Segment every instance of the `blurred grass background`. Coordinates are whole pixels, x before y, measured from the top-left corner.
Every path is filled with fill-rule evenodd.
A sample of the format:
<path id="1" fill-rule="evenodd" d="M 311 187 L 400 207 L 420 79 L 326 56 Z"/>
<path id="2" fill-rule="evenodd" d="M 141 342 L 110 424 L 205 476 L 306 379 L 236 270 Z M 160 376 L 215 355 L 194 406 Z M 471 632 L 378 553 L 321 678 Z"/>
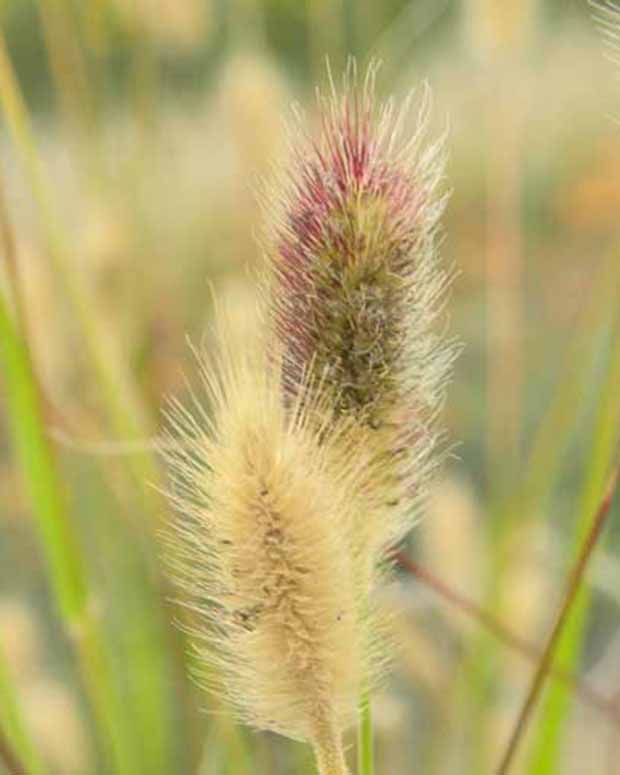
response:
<path id="1" fill-rule="evenodd" d="M 155 775 L 166 773 L 229 774 L 314 772 L 304 747 L 237 728 L 187 679 L 184 640 L 171 623 L 176 614 L 158 559 L 157 532 L 167 515 L 156 488 L 163 474 L 151 447 L 166 394 L 185 391 L 182 374 L 194 370 L 186 339 L 206 340 L 213 309 L 209 284 L 238 311 L 239 347 L 251 340 L 254 288 L 250 270 L 261 260 L 255 236 L 262 219 L 250 186 L 283 152 L 288 105 L 297 100 L 313 115 L 313 84 L 324 81 L 326 54 L 336 74 L 350 54 L 383 59 L 380 90 L 401 95 L 426 78 L 433 85 L 438 132 L 450 120 L 448 184 L 454 192 L 446 219 L 444 255 L 459 270 L 449 306 L 450 328 L 464 343 L 444 414 L 450 437 L 459 444 L 408 547 L 411 557 L 536 647 L 542 646 L 561 600 L 569 569 L 617 461 L 620 420 L 620 137 L 612 116 L 620 106 L 617 72 L 606 58 L 584 0 L 92 0 L 3 0 L 0 4 L 0 645 L 0 731 L 31 773 Z M 386 689 L 375 700 L 379 774 L 488 775 L 498 762 L 536 664 L 404 571 L 385 601 L 396 610 L 403 648 Z M 586 692 L 551 677 L 512 771 L 537 775 L 617 774 L 620 737 L 620 511 L 617 501 L 560 646 L 560 664 L 587 685 Z"/>

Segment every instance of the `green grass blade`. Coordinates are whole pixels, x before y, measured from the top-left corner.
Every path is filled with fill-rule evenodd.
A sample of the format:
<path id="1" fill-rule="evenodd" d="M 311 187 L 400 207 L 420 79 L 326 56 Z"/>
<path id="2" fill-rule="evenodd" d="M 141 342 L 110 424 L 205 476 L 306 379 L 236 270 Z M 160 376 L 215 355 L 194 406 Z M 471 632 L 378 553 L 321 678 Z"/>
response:
<path id="1" fill-rule="evenodd" d="M 358 775 L 374 775 L 375 771 L 374 762 L 374 744 L 373 727 L 370 694 L 367 688 L 365 688 L 360 702 L 358 729 Z"/>
<path id="2" fill-rule="evenodd" d="M 591 289 L 563 358 L 565 365 L 557 380 L 557 387 L 531 443 L 521 483 L 504 502 L 493 504 L 487 520 L 490 526 L 490 568 L 487 576 L 489 593 L 484 607 L 501 617 L 501 595 L 506 555 L 514 529 L 533 519 L 543 509 L 555 487 L 562 470 L 562 461 L 575 430 L 575 417 L 580 414 L 584 391 L 595 367 L 597 352 L 591 343 L 603 326 L 617 298 L 620 276 L 617 254 L 613 253 L 609 257 Z M 469 710 L 467 722 L 470 728 L 472 771 L 485 772 L 489 767 L 487 733 L 489 692 L 497 674 L 501 671 L 502 654 L 495 640 L 486 632 L 481 632 L 474 641 L 463 669 L 463 680 L 459 690 L 467 699 Z"/>
<path id="3" fill-rule="evenodd" d="M 101 391 L 107 418 L 113 433 L 121 439 L 143 438 L 146 421 L 139 401 L 135 395 L 129 381 L 110 350 L 111 342 L 96 317 L 97 305 L 78 279 L 79 273 L 73 271 L 67 259 L 69 252 L 53 202 L 51 183 L 40 160 L 30 118 L 16 79 L 3 36 L 0 31 L 0 102 L 16 148 L 20 154 L 28 179 L 47 242 L 48 255 L 61 286 L 65 300 L 82 334 L 87 358 Z M 137 454 L 128 457 L 128 467 L 143 489 L 147 481 L 157 482 L 158 470 L 150 454 Z M 147 494 L 151 504 L 155 498 Z"/>
<path id="4" fill-rule="evenodd" d="M 48 565 L 55 599 L 62 617 L 70 624 L 76 620 L 84 609 L 86 600 L 84 573 L 77 546 L 67 521 L 67 512 L 48 438 L 45 433 L 39 408 L 36 384 L 33 378 L 27 347 L 15 329 L 4 299 L 0 297 L 0 363 L 6 380 L 8 413 L 12 426 L 16 453 L 31 500 Z"/>
<path id="5" fill-rule="evenodd" d="M 572 545 L 572 553 L 577 552 L 589 530 L 591 521 L 603 494 L 607 477 L 616 453 L 620 423 L 620 404 L 617 399 L 620 394 L 620 337 L 616 335 L 613 342 L 608 371 L 602 390 L 589 466 L 584 482 L 578 510 L 579 517 Z M 562 738 L 562 729 L 571 707 L 573 692 L 567 687 L 557 683 L 550 686 L 544 701 L 534 741 L 530 772 L 534 775 L 551 775 L 558 772 Z M 588 588 L 584 586 L 580 590 L 556 652 L 555 663 L 568 670 L 577 671 L 586 627 L 591 594 Z"/>
<path id="6" fill-rule="evenodd" d="M 148 424 L 143 405 L 136 393 L 130 376 L 116 354 L 105 324 L 98 318 L 96 301 L 81 283 L 68 258 L 70 253 L 54 204 L 53 189 L 39 156 L 29 114 L 17 82 L 4 39 L 0 32 L 0 101 L 12 137 L 26 172 L 46 240 L 49 258 L 59 281 L 66 307 L 74 318 L 83 338 L 85 355 L 93 378 L 99 388 L 109 433 L 121 441 L 149 436 Z M 148 766 L 150 773 L 166 772 L 166 757 L 173 745 L 167 709 L 173 701 L 172 692 L 167 690 L 161 672 L 152 670 L 153 664 L 162 664 L 161 656 L 170 657 L 170 650 L 164 633 L 170 624 L 162 621 L 158 582 L 150 578 L 149 605 L 144 612 L 150 636 L 142 651 L 132 654 L 133 668 L 126 677 L 134 695 L 142 698 L 135 710 L 145 750 L 152 752 Z M 160 498 L 146 485 L 158 482 L 161 473 L 152 453 L 139 452 L 126 458 L 126 470 L 132 481 L 132 512 L 154 518 L 162 512 Z M 54 7 L 45 3 L 46 17 L 54 23 Z"/>
<path id="7" fill-rule="evenodd" d="M 8 408 L 8 418 L 16 456 L 31 503 L 36 525 L 47 562 L 53 597 L 66 630 L 76 646 L 80 660 L 80 664 L 96 716 L 102 728 L 105 743 L 112 748 L 116 772 L 120 775 L 135 775 L 136 771 L 129 725 L 123 722 L 123 705 L 117 697 L 99 632 L 88 604 L 85 570 L 74 534 L 69 523 L 66 499 L 50 443 L 46 433 L 28 348 L 15 326 L 4 298 L 0 295 L 0 366 L 5 379 Z"/>

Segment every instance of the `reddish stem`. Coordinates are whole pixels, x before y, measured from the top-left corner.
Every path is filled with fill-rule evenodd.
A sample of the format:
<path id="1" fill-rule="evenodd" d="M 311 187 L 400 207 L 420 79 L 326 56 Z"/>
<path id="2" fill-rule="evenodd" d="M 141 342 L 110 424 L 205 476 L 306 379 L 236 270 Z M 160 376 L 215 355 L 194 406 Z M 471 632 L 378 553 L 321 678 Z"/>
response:
<path id="1" fill-rule="evenodd" d="M 566 586 L 566 590 L 552 630 L 542 654 L 525 699 L 497 771 L 497 775 L 508 775 L 520 742 L 523 737 L 533 710 L 543 688 L 547 675 L 551 672 L 553 660 L 558 643 L 584 577 L 586 568 L 603 529 L 612 504 L 618 481 L 618 471 L 616 471 L 609 482 L 603 499 L 594 517 L 592 524 L 582 545 Z M 609 706 L 613 707 L 612 701 Z"/>
<path id="2" fill-rule="evenodd" d="M 449 586 L 429 570 L 421 566 L 400 550 L 393 554 L 399 565 L 426 586 L 432 589 L 443 598 L 486 629 L 504 644 L 530 661 L 538 662 L 542 654 L 541 650 L 535 645 L 512 631 L 474 601 Z M 620 708 L 611 700 L 600 694 L 573 674 L 559 667 L 550 667 L 550 674 L 572 687 L 578 696 L 586 703 L 605 715 L 612 724 L 616 725 L 620 719 Z"/>

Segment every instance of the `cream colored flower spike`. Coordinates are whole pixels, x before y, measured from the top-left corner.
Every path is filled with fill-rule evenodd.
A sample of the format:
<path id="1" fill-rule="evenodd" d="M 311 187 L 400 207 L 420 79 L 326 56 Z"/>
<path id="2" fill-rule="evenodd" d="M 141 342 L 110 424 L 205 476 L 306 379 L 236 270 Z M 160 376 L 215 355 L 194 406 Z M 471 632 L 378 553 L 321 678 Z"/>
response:
<path id="1" fill-rule="evenodd" d="M 227 698 L 243 722 L 312 743 L 323 773 L 346 773 L 341 746 L 341 732 L 354 721 L 362 677 L 367 671 L 367 617 L 357 579 L 355 554 L 351 548 L 352 504 L 363 462 L 363 450 L 343 452 L 344 425 L 335 430 L 322 399 L 306 399 L 285 410 L 279 369 L 260 358 L 235 360 L 224 348 L 213 362 L 202 365 L 210 415 L 197 398 L 195 415 L 177 405 L 171 412 L 175 440 L 165 446 L 172 473 L 171 496 L 180 514 L 167 543 L 171 569 L 182 603 L 194 616 L 190 633 L 198 654 L 198 680 Z"/>

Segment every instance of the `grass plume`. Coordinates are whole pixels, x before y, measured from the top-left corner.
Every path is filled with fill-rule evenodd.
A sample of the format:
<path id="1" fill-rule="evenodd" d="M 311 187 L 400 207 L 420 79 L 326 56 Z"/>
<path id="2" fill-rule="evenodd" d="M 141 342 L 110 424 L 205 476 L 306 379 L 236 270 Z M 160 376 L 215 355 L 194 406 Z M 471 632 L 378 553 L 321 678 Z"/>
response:
<path id="1" fill-rule="evenodd" d="M 297 397 L 306 372 L 312 372 L 330 398 L 335 417 L 355 421 L 349 426 L 372 457 L 365 491 L 382 492 L 379 510 L 365 507 L 358 517 L 357 533 L 375 559 L 408 531 L 415 502 L 424 494 L 426 482 L 437 461 L 434 420 L 455 348 L 443 342 L 435 330 L 449 276 L 438 261 L 438 224 L 446 199 L 438 191 L 443 172 L 443 142 L 429 140 L 430 95 L 426 88 L 421 100 L 407 99 L 399 110 L 392 99 L 381 103 L 375 95 L 376 66 L 372 64 L 362 79 L 351 62 L 340 91 L 330 77 L 329 93 L 317 95 L 321 126 L 316 136 L 309 134 L 301 119 L 291 130 L 291 161 L 264 198 L 270 225 L 266 238 L 268 270 L 264 293 L 274 336 L 284 353 L 287 391 Z"/>
<path id="2" fill-rule="evenodd" d="M 190 630 L 197 653 L 197 678 L 201 684 L 227 697 L 242 722 L 311 743 L 322 774 L 347 773 L 341 742 L 342 731 L 353 722 L 361 683 L 368 670 L 368 620 L 363 608 L 350 535 L 356 516 L 350 495 L 358 488 L 364 455 L 352 448 L 341 425 L 330 429 L 331 415 L 324 399 L 303 397 L 287 408 L 282 401 L 282 374 L 277 365 L 257 357 L 235 358 L 222 347 L 216 360 L 203 363 L 201 369 L 211 415 L 196 398 L 197 414 L 175 404 L 170 416 L 179 442 L 165 445 L 173 479 L 171 496 L 180 513 L 169 542 L 172 572 L 184 604 L 194 615 Z"/>
<path id="3" fill-rule="evenodd" d="M 294 401 L 305 401 L 304 394 L 319 384 L 336 422 L 344 422 L 348 428 L 341 436 L 368 454 L 365 480 L 352 495 L 357 501 L 351 547 L 367 606 L 374 586 L 382 577 L 389 549 L 408 532 L 439 459 L 434 421 L 454 351 L 435 331 L 450 275 L 440 266 L 437 247 L 439 222 L 447 198 L 438 192 L 444 165 L 443 141 L 429 141 L 430 96 L 427 88 L 415 113 L 412 96 L 397 110 L 393 99 L 382 103 L 376 97 L 376 65 L 371 65 L 361 80 L 352 59 L 339 92 L 330 74 L 328 95 L 318 94 L 320 126 L 317 136 L 308 133 L 301 117 L 291 131 L 291 162 L 277 177 L 264 198 L 269 226 L 266 236 L 267 271 L 263 294 L 272 337 L 284 355 L 285 396 Z M 372 775 L 373 761 L 369 685 L 364 684 L 360 698 L 358 746 L 359 773 Z"/>

